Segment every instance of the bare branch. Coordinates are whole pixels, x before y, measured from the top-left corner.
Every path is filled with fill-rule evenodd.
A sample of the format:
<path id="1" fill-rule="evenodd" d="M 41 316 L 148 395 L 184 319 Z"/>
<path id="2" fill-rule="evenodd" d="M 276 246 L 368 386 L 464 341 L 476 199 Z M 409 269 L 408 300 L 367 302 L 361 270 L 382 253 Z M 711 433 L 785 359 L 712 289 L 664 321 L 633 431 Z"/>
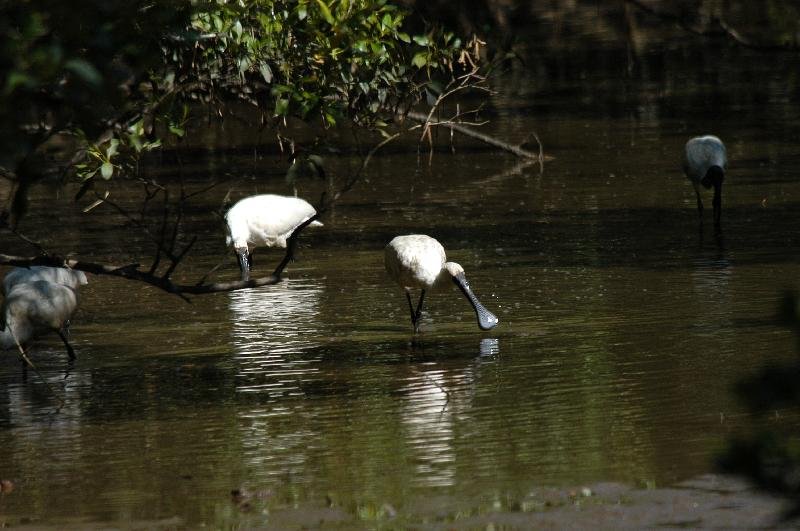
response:
<path id="1" fill-rule="evenodd" d="M 273 275 L 266 277 L 244 281 L 235 281 L 193 285 L 176 284 L 167 278 L 155 275 L 139 270 L 139 264 L 131 264 L 119 266 L 82 261 L 51 255 L 28 257 L 0 254 L 0 264 L 21 267 L 29 267 L 35 265 L 43 265 L 53 267 L 65 267 L 98 275 L 112 276 L 139 281 L 152 285 L 167 292 L 180 296 L 186 300 L 185 295 L 196 295 L 232 291 L 240 289 L 272 285 L 279 283 L 281 279 Z"/>
<path id="2" fill-rule="evenodd" d="M 552 160 L 552 157 L 541 153 L 537 154 L 500 140 L 494 137 L 473 130 L 461 124 L 448 122 L 436 122 L 436 125 L 446 127 L 465 135 L 510 152 L 520 157 L 545 161 Z M 423 123 L 428 123 L 429 117 L 424 114 L 410 110 L 406 115 L 413 120 Z"/>

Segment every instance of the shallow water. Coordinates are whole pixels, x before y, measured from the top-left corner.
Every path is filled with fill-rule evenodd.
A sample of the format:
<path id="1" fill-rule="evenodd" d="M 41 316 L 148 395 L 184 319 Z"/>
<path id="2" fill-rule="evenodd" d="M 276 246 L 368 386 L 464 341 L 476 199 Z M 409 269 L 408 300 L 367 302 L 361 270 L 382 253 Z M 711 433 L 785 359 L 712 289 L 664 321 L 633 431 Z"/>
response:
<path id="1" fill-rule="evenodd" d="M 14 481 L 14 492 L 0 496 L 2 523 L 75 524 L 137 520 L 165 526 L 269 525 L 268 512 L 333 506 L 365 524 L 391 511 L 433 514 L 467 500 L 495 501 L 544 485 L 569 485 L 604 480 L 663 486 L 709 471 L 727 435 L 748 425 L 748 415 L 731 390 L 735 382 L 764 363 L 796 356 L 794 337 L 772 319 L 783 289 L 797 287 L 800 226 L 795 134 L 799 125 L 796 84 L 773 70 L 770 84 L 745 82 L 764 70 L 763 55 L 738 49 L 709 50 L 723 57 L 715 79 L 705 84 L 691 49 L 654 56 L 641 52 L 641 65 L 663 61 L 663 70 L 621 77 L 614 62 L 555 58 L 499 79 L 487 112 L 494 121 L 487 131 L 517 143 L 535 130 L 553 160 L 541 168 L 457 138 L 455 155 L 442 149 L 431 158 L 397 148 L 377 154 L 360 184 L 324 220 L 326 227 L 305 231 L 298 256 L 280 285 L 182 300 L 134 282 L 94 277 L 85 288 L 71 334 L 79 359 L 69 366 L 57 337 L 39 343 L 31 353 L 44 376 L 66 400 L 60 410 L 35 374 L 24 381 L 15 356 L 0 358 L 0 477 Z M 247 144 L 239 151 L 217 146 L 183 165 L 189 187 L 202 188 L 223 168 L 237 179 L 201 196 L 187 214 L 186 233 L 202 235 L 182 275 L 190 281 L 224 260 L 218 279 L 236 279 L 236 260 L 226 251 L 220 222 L 210 214 L 230 186 L 235 197 L 258 192 L 292 193 L 275 169 L 281 159 L 268 153 L 249 157 Z M 405 298 L 383 271 L 383 247 L 394 235 L 416 232 L 434 235 L 464 268 L 477 295 L 501 320 L 496 330 L 480 332 L 468 305 L 453 288 L 429 295 L 421 336 L 413 341 Z M 60 250 L 115 263 L 142 260 L 152 251 L 142 236 L 128 238 L 119 216 L 101 206 L 86 216 L 69 199 L 71 191 L 39 187 L 21 231 Z M 731 166 L 724 188 L 722 233 L 715 233 L 708 218 L 699 226 L 693 190 L 680 172 L 680 152 L 688 136 L 712 131 L 727 142 Z M 268 274 L 281 253 L 266 251 L 256 254 L 255 272 Z M 170 180 L 180 170 L 166 157 L 145 169 Z M 329 156 L 330 173 L 341 176 L 358 163 L 353 158 Z M 249 512 L 236 507 L 229 494 L 234 488 L 253 492 Z M 135 206 L 136 187 L 119 186 L 118 201 Z M 323 184 L 304 183 L 300 194 L 317 198 Z M 9 252 L 30 252 L 20 243 L 8 242 Z M 246 131 L 226 131 L 229 138 L 246 138 Z"/>

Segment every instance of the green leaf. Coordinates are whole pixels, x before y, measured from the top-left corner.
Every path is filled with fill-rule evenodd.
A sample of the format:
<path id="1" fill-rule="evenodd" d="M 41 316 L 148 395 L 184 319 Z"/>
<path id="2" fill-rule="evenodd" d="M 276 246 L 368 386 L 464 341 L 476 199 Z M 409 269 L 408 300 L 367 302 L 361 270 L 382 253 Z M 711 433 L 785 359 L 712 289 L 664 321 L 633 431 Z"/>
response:
<path id="1" fill-rule="evenodd" d="M 271 68 L 266 62 L 262 62 L 259 66 L 259 70 L 266 83 L 270 84 L 273 78 L 273 74 Z"/>
<path id="2" fill-rule="evenodd" d="M 175 124 L 170 124 L 169 127 L 169 131 L 173 134 L 177 136 L 182 138 L 185 134 L 185 130 L 177 125 Z"/>
<path id="3" fill-rule="evenodd" d="M 140 136 L 136 134 L 128 134 L 128 143 L 133 146 L 135 151 L 139 154 L 142 150 L 143 146 L 142 141 Z"/>
<path id="4" fill-rule="evenodd" d="M 71 72 L 84 81 L 85 83 L 99 88 L 102 83 L 102 77 L 98 70 L 89 62 L 83 59 L 73 59 L 66 62 L 64 66 L 65 69 Z"/>
<path id="5" fill-rule="evenodd" d="M 14 91 L 15 88 L 19 86 L 28 86 L 33 85 L 33 80 L 26 74 L 20 72 L 12 71 L 8 76 L 6 83 L 5 92 L 9 94 Z"/>
<path id="6" fill-rule="evenodd" d="M 427 36 L 421 35 L 415 35 L 413 38 L 414 42 L 421 46 L 427 46 L 431 43 L 430 42 Z"/>
<path id="7" fill-rule="evenodd" d="M 299 6 L 297 10 L 297 15 L 299 19 L 300 20 L 304 20 L 307 16 L 307 10 L 305 6 Z"/>
<path id="8" fill-rule="evenodd" d="M 114 138 L 109 141 L 109 146 L 106 150 L 106 157 L 110 160 L 117 153 L 119 144 L 119 139 Z"/>
<path id="9" fill-rule="evenodd" d="M 333 26 L 335 22 L 331 12 L 328 6 L 321 0 L 316 0 L 319 6 L 323 16 L 328 23 Z"/>
<path id="10" fill-rule="evenodd" d="M 427 54 L 423 52 L 419 52 L 414 56 L 412 60 L 412 64 L 419 68 L 424 67 L 427 63 Z"/>
<path id="11" fill-rule="evenodd" d="M 289 98 L 277 98 L 275 105 L 275 110 L 274 112 L 275 116 L 287 116 L 289 108 Z"/>
<path id="12" fill-rule="evenodd" d="M 100 168 L 102 179 L 108 180 L 112 177 L 114 169 L 114 165 L 109 162 L 104 162 Z"/>
<path id="13" fill-rule="evenodd" d="M 410 43 L 411 42 L 411 38 L 407 33 L 399 32 L 398 34 L 397 32 L 397 37 L 402 41 L 406 43 Z"/>

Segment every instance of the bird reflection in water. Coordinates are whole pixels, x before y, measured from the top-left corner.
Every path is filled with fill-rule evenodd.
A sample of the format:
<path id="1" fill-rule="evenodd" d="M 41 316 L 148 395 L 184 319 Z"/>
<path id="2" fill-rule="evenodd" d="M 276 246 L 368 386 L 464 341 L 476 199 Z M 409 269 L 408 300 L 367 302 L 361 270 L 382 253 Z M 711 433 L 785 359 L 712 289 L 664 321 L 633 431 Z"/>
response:
<path id="1" fill-rule="evenodd" d="M 717 335 L 719 331 L 731 325 L 733 320 L 733 310 L 735 306 L 731 298 L 730 284 L 734 269 L 725 246 L 724 238 L 721 233 L 717 233 L 711 241 L 701 238 L 699 242 L 699 250 L 697 254 L 691 261 L 691 271 L 692 289 L 699 306 L 703 308 L 702 314 L 695 325 L 702 330 L 706 330 L 713 335 Z"/>
<path id="2" fill-rule="evenodd" d="M 499 346 L 499 340 L 495 338 L 485 338 L 480 341 L 479 348 L 479 352 L 481 357 L 489 357 L 494 356 L 499 354 L 500 347 Z"/>
<path id="3" fill-rule="evenodd" d="M 405 429 L 405 439 L 415 457 L 417 482 L 425 486 L 450 486 L 456 483 L 456 445 L 459 436 L 456 424 L 464 421 L 468 417 L 476 386 L 484 364 L 499 353 L 499 340 L 492 338 L 484 338 L 479 342 L 478 355 L 465 365 L 454 366 L 440 362 L 423 363 L 407 375 L 405 384 L 401 389 L 403 400 L 401 420 Z"/>
<path id="4" fill-rule="evenodd" d="M 238 365 L 237 387 L 240 391 L 253 392 L 266 392 L 273 396 L 301 394 L 300 383 L 306 375 L 316 372 L 312 365 L 315 360 L 303 354 L 318 344 L 315 340 L 320 334 L 318 327 L 319 301 L 323 287 L 307 280 L 293 280 L 289 279 L 277 285 L 231 292 L 229 301 L 232 322 L 231 339 L 235 359 Z"/>

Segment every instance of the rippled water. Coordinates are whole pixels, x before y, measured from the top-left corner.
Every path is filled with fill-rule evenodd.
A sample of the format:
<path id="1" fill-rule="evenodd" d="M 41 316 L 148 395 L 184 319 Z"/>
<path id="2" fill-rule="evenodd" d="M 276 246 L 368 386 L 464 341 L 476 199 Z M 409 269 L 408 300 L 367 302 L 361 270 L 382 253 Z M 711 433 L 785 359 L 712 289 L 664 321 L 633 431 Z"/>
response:
<path id="1" fill-rule="evenodd" d="M 490 106 L 493 133 L 518 143 L 535 130 L 555 160 L 540 168 L 460 139 L 455 153 L 437 152 L 430 161 L 399 149 L 378 154 L 363 181 L 325 218 L 325 227 L 304 232 L 298 257 L 279 286 L 193 298 L 191 304 L 138 283 L 91 277 L 71 331 L 79 360 L 68 366 L 57 336 L 37 345 L 32 354 L 44 376 L 66 400 L 60 410 L 35 374 L 23 382 L 19 362 L 11 354 L 0 360 L 0 477 L 13 480 L 16 490 L 0 497 L 0 523 L 76 524 L 134 520 L 180 526 L 270 523 L 261 510 L 336 508 L 364 523 L 387 509 L 430 514 L 463 500 L 495 500 L 541 485 L 570 485 L 606 479 L 661 486 L 708 471 L 726 436 L 749 421 L 731 390 L 736 381 L 767 361 L 795 356 L 793 337 L 772 320 L 783 289 L 797 287 L 800 240 L 800 187 L 796 169 L 797 93 L 774 84 L 759 90 L 737 81 L 737 68 L 762 69 L 758 57 L 728 50 L 720 82 L 682 89 L 678 80 L 696 74 L 689 63 L 667 64 L 664 84 L 618 78 L 612 68 L 588 69 L 590 76 L 513 74 L 501 79 Z M 468 305 L 453 288 L 429 295 L 420 338 L 412 340 L 406 300 L 383 272 L 383 247 L 394 235 L 414 232 L 434 235 L 463 266 L 477 295 L 501 320 L 496 330 L 480 332 Z M 128 238 L 111 211 L 82 215 L 67 191 L 37 188 L 23 232 L 62 250 L 120 263 L 149 254 L 144 238 Z M 698 226 L 693 190 L 680 172 L 680 152 L 689 135 L 712 131 L 727 141 L 731 165 L 724 189 L 722 234 L 715 234 L 709 220 Z M 270 191 L 290 193 L 269 154 L 256 161 L 221 149 L 194 159 L 188 185 L 201 188 L 223 165 L 236 174 L 233 196 Z M 203 235 L 184 276 L 193 280 L 224 259 L 219 279 L 237 278 L 236 259 L 225 250 L 222 227 L 207 211 L 218 207 L 228 187 L 205 193 L 188 216 L 186 232 Z M 281 254 L 265 250 L 256 256 L 255 271 L 269 273 Z M 330 156 L 331 174 L 342 176 L 357 161 Z M 250 491 L 249 513 L 230 500 L 233 488 Z M 321 184 L 300 189 L 312 200 Z M 166 161 L 151 171 L 178 171 Z M 58 215 L 59 226 L 51 226 L 45 213 Z M 135 202 L 133 186 L 120 200 Z"/>

